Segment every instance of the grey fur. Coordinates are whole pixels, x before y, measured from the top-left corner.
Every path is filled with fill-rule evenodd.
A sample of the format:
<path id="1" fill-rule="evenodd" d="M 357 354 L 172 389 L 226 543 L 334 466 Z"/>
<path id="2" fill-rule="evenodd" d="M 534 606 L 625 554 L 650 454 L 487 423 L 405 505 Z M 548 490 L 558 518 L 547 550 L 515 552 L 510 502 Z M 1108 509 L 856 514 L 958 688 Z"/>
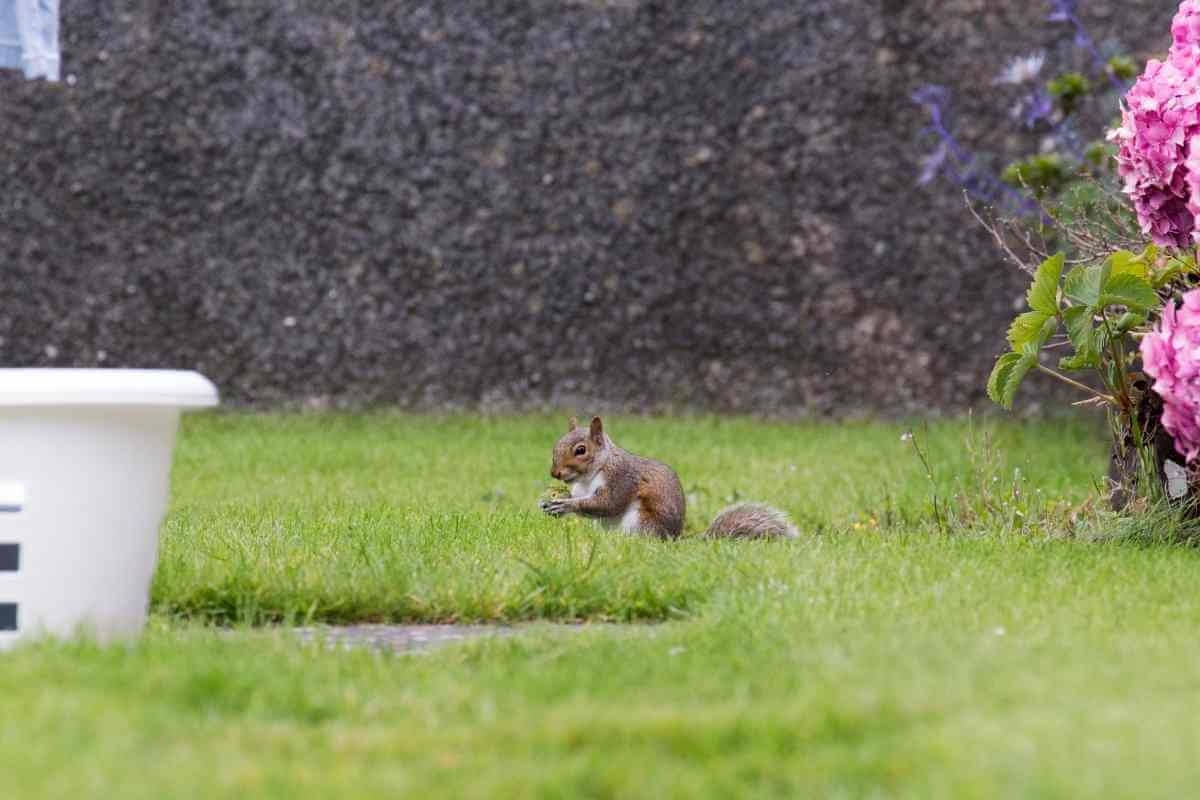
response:
<path id="1" fill-rule="evenodd" d="M 797 538 L 800 534 L 784 512 L 763 504 L 744 503 L 722 509 L 704 534 L 705 537 L 756 539 L 775 538 Z"/>

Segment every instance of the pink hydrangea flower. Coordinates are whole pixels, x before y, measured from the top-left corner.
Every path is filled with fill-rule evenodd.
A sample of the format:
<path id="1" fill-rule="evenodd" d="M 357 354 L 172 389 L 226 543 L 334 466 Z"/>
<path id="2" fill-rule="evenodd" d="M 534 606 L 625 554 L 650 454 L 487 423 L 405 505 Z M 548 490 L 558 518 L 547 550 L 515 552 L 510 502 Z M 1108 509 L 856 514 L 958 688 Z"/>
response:
<path id="1" fill-rule="evenodd" d="M 1173 21 L 1171 30 L 1173 42 L 1170 53 L 1171 60 L 1196 62 L 1200 48 L 1200 0 L 1183 0 Z"/>
<path id="2" fill-rule="evenodd" d="M 1182 305 L 1177 309 L 1173 302 L 1166 303 L 1158 326 L 1141 340 L 1141 352 L 1144 371 L 1154 379 L 1153 389 L 1162 399 L 1164 407 L 1161 423 L 1174 440 L 1176 450 L 1191 464 L 1200 454 L 1200 288 L 1184 293 Z"/>
<path id="3" fill-rule="evenodd" d="M 1200 215 L 1199 192 L 1192 191 L 1200 175 L 1192 176 L 1189 163 L 1193 141 L 1200 132 L 1200 62 L 1151 61 L 1126 97 L 1121 126 L 1110 133 L 1108 138 L 1118 143 L 1118 167 L 1126 193 L 1133 201 L 1143 232 L 1151 236 L 1157 244 L 1185 248 L 1194 238 L 1196 217 Z"/>
<path id="4" fill-rule="evenodd" d="M 1121 126 L 1110 132 L 1109 139 L 1118 143 L 1118 166 L 1126 194 L 1132 199 L 1143 231 L 1159 245 L 1183 247 L 1200 240 L 1196 222 L 1200 217 L 1200 137 L 1200 0 L 1183 0 L 1172 25 L 1173 44 L 1167 62 L 1150 60 L 1145 71 L 1126 96 Z"/>

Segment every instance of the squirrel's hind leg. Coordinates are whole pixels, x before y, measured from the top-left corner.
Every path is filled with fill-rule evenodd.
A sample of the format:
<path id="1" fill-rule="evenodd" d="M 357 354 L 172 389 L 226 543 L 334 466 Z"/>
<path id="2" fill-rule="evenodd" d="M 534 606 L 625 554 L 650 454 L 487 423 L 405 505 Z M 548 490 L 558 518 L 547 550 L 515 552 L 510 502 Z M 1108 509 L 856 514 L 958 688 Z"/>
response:
<path id="1" fill-rule="evenodd" d="M 678 533 L 672 533 L 668 528 L 663 525 L 658 523 L 651 519 L 643 517 L 638 526 L 633 532 L 646 536 L 650 536 L 664 540 L 678 538 Z"/>

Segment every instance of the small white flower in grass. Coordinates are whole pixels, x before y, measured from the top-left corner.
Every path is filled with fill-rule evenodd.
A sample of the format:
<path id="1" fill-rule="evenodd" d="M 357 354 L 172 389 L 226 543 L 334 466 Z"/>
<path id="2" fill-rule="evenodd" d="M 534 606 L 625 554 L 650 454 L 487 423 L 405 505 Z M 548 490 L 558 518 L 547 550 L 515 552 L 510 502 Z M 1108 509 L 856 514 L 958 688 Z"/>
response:
<path id="1" fill-rule="evenodd" d="M 1003 627 L 996 627 L 993 632 L 996 637 L 1002 637 L 1006 635 L 1006 629 Z"/>
<path id="2" fill-rule="evenodd" d="M 911 431 L 907 431 L 901 435 L 900 440 L 902 442 L 909 442 L 913 440 L 913 435 Z"/>
<path id="3" fill-rule="evenodd" d="M 673 647 L 669 650 L 669 656 L 677 656 L 685 652 L 686 648 L 679 646 Z"/>
<path id="4" fill-rule="evenodd" d="M 1021 84 L 1033 81 L 1038 77 L 1044 65 L 1046 57 L 1044 51 L 1014 58 L 993 82 L 995 85 L 1004 84 Z"/>

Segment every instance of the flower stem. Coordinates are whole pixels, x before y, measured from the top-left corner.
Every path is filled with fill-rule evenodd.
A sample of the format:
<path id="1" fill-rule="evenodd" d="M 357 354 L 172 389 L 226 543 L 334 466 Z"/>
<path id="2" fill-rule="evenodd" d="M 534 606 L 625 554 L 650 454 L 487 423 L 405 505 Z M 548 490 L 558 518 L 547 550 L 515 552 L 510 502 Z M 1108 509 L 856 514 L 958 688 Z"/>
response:
<path id="1" fill-rule="evenodd" d="M 1113 405 L 1119 405 L 1116 399 L 1112 396 L 1098 391 L 1080 382 L 1066 376 L 1038 363 L 1037 368 L 1041 371 L 1059 380 L 1096 397 L 1100 398 Z"/>

